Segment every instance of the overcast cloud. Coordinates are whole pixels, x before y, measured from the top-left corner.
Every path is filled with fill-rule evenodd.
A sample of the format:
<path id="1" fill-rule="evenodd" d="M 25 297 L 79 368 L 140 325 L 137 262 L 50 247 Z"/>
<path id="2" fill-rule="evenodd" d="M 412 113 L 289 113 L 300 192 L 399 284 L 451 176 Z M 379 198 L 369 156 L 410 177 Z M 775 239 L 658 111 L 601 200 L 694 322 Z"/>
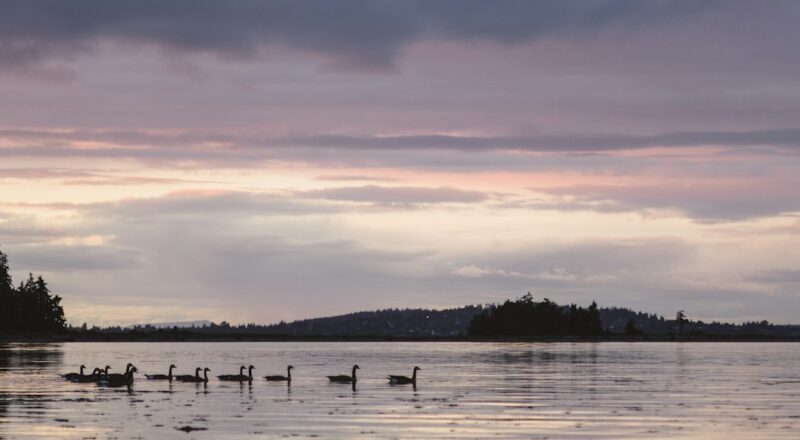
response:
<path id="1" fill-rule="evenodd" d="M 40 271 L 64 300 L 71 323 L 119 323 L 187 320 L 274 321 L 383 307 L 446 307 L 502 300 L 529 292 L 558 301 L 623 305 L 670 315 L 680 308 L 700 319 L 795 321 L 800 305 L 799 262 L 800 62 L 795 45 L 800 39 L 800 3 L 795 1 L 679 0 L 497 1 L 48 1 L 26 0 L 0 3 L 0 245 L 10 258 L 16 280 Z"/>

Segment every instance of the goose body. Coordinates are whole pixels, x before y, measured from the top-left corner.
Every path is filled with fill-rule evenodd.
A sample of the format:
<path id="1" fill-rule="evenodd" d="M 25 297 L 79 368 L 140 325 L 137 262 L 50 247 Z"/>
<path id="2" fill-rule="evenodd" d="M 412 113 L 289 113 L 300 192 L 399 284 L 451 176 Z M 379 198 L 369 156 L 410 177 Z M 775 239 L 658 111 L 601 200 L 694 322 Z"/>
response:
<path id="1" fill-rule="evenodd" d="M 235 374 L 221 375 L 217 376 L 219 380 L 224 381 L 244 381 L 248 380 L 248 376 L 244 375 L 244 370 L 248 367 L 240 366 L 239 375 Z"/>
<path id="2" fill-rule="evenodd" d="M 218 376 L 219 379 L 225 381 L 250 382 L 252 382 L 253 377 L 252 375 L 252 371 L 255 367 L 251 365 L 247 368 L 249 373 L 246 375 L 243 374 L 245 367 L 243 366 L 240 367 L 240 375 L 228 375 Z"/>
<path id="3" fill-rule="evenodd" d="M 327 376 L 330 382 L 337 383 L 355 383 L 357 380 L 356 374 L 356 370 L 360 369 L 359 365 L 354 365 L 352 369 L 351 375 L 343 375 Z"/>
<path id="4" fill-rule="evenodd" d="M 404 376 L 400 375 L 390 375 L 387 377 L 390 384 L 416 384 L 417 376 L 417 371 L 421 371 L 421 368 L 415 366 L 411 377 Z"/>
<path id="5" fill-rule="evenodd" d="M 106 371 L 102 379 L 105 381 L 120 381 L 128 377 L 130 371 L 135 368 L 132 363 L 127 363 L 126 370 L 124 374 L 109 374 L 107 370 L 111 368 L 106 366 Z"/>
<path id="6" fill-rule="evenodd" d="M 286 376 L 276 375 L 270 375 L 263 377 L 268 381 L 280 381 L 291 382 L 291 371 L 294 367 L 290 365 L 287 368 L 287 374 Z"/>
<path id="7" fill-rule="evenodd" d="M 78 383 L 89 383 L 98 381 L 102 376 L 103 370 L 99 369 L 100 368 L 95 368 L 91 375 L 84 375 L 70 380 L 71 382 Z"/>
<path id="8" fill-rule="evenodd" d="M 92 376 L 85 376 L 81 379 L 77 380 L 79 382 L 89 382 L 96 381 L 109 375 L 110 366 L 106 365 L 104 368 L 95 368 Z M 89 380 L 89 378 L 93 378 L 93 380 Z"/>
<path id="9" fill-rule="evenodd" d="M 194 375 L 178 375 L 174 377 L 175 380 L 184 382 L 191 381 L 196 377 L 199 377 L 200 372 L 203 368 L 197 367 Z"/>
<path id="10" fill-rule="evenodd" d="M 127 370 L 125 374 L 112 374 L 106 375 L 98 379 L 97 383 L 100 385 L 108 386 L 112 387 L 117 386 L 132 386 L 134 379 L 133 374 L 138 371 L 135 366 L 131 366 Z"/>
<path id="11" fill-rule="evenodd" d="M 194 376 L 184 375 L 175 377 L 179 381 L 185 382 L 202 383 L 208 383 L 208 378 L 207 373 L 212 370 L 208 368 L 203 368 L 204 376 L 201 378 L 199 374 L 202 369 L 198 367 Z"/>
<path id="12" fill-rule="evenodd" d="M 172 381 L 174 377 L 172 373 L 174 368 L 176 368 L 174 364 L 169 365 L 169 370 L 167 375 L 160 374 L 146 375 L 145 376 L 147 379 L 152 380 L 167 380 Z"/>
<path id="13" fill-rule="evenodd" d="M 73 381 L 78 379 L 84 377 L 84 375 L 85 365 L 80 365 L 79 372 L 80 373 L 69 373 L 62 375 L 63 378 L 67 380 Z"/>
<path id="14" fill-rule="evenodd" d="M 128 377 L 128 373 L 132 370 L 137 369 L 131 363 L 127 363 L 129 364 L 125 366 L 125 374 L 113 373 L 109 373 L 108 370 L 112 369 L 107 364 L 105 373 L 101 376 L 100 380 L 104 382 L 119 382 L 123 381 Z"/>

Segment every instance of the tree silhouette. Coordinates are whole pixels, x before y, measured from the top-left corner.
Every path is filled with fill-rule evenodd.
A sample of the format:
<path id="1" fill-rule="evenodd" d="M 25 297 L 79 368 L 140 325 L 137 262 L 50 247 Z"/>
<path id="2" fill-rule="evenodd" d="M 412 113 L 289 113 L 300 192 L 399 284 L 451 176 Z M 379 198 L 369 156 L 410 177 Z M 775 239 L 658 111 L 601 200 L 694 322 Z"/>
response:
<path id="1" fill-rule="evenodd" d="M 683 335 L 684 327 L 684 326 L 687 321 L 685 313 L 683 310 L 679 310 L 676 314 L 676 322 L 678 323 L 680 336 L 681 335 Z"/>
<path id="2" fill-rule="evenodd" d="M 624 330 L 624 334 L 627 336 L 636 336 L 640 334 L 641 332 L 636 326 L 635 322 L 633 319 L 629 319 L 626 325 Z"/>
<path id="3" fill-rule="evenodd" d="M 52 295 L 46 281 L 40 276 L 34 278 L 33 274 L 29 274 L 28 280 L 20 283 L 18 288 L 14 289 L 13 287 L 7 255 L 0 250 L 0 330 L 4 332 L 19 331 L 54 331 L 63 330 L 65 323 L 64 310 L 60 303 L 62 299 L 57 295 Z"/>
<path id="4" fill-rule="evenodd" d="M 496 307 L 487 309 L 473 318 L 469 326 L 468 333 L 473 336 L 503 336 L 522 337 L 558 335 L 567 336 L 595 336 L 603 334 L 599 308 L 594 301 L 588 308 L 579 307 L 573 304 L 569 306 L 561 306 L 545 298 L 540 302 L 535 302 L 529 293 L 515 301 L 508 300 L 504 303 Z"/>
<path id="5" fill-rule="evenodd" d="M 10 273 L 7 256 L 0 250 L 0 329 L 4 330 L 10 326 L 14 320 L 14 310 L 13 305 L 15 294 Z"/>

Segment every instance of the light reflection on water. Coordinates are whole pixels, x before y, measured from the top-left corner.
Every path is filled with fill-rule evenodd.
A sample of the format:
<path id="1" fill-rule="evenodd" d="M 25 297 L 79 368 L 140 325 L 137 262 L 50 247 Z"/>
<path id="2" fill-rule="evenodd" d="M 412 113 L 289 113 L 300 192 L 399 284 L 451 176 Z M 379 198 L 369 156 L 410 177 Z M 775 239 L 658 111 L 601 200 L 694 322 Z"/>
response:
<path id="1" fill-rule="evenodd" d="M 465 438 L 797 438 L 800 426 L 800 345 L 771 343 L 368 343 L 111 343 L 13 344 L 0 346 L 0 438 L 119 438 L 213 438 L 231 439 L 264 437 Z M 211 367 L 211 375 L 237 373 L 239 364 L 254 364 L 256 379 L 252 384 L 224 383 L 213 378 L 208 385 L 147 381 L 140 373 L 132 389 L 99 387 L 93 384 L 75 384 L 64 381 L 57 374 L 76 371 L 81 363 L 90 369 L 108 364 L 120 373 L 130 361 L 143 373 L 165 373 L 170 362 L 178 365 L 177 374 L 193 374 L 195 366 Z M 417 389 L 410 386 L 389 386 L 385 379 L 386 374 L 410 374 L 414 364 L 422 368 Z M 326 374 L 348 374 L 354 362 L 361 366 L 357 388 L 327 382 Z M 265 374 L 284 374 L 287 364 L 295 365 L 292 386 L 261 380 Z M 183 427 L 198 429 L 187 433 L 176 430 Z"/>

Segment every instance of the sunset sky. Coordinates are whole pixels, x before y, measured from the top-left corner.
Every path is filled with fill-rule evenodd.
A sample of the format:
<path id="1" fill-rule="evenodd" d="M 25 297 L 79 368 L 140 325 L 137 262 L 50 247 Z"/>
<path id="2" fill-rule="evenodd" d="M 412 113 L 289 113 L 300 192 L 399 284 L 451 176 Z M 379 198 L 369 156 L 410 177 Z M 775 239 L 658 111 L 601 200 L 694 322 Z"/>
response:
<path id="1" fill-rule="evenodd" d="M 113 324 L 194 320 L 269 322 L 389 307 L 444 307 L 493 302 L 530 293 L 559 302 L 625 306 L 672 316 L 682 308 L 691 319 L 800 323 L 800 2 L 794 1 L 335 1 L 4 1 L 0 7 L 0 250 L 8 254 L 16 282 L 29 272 L 42 273 L 64 302 L 69 323 Z"/>

